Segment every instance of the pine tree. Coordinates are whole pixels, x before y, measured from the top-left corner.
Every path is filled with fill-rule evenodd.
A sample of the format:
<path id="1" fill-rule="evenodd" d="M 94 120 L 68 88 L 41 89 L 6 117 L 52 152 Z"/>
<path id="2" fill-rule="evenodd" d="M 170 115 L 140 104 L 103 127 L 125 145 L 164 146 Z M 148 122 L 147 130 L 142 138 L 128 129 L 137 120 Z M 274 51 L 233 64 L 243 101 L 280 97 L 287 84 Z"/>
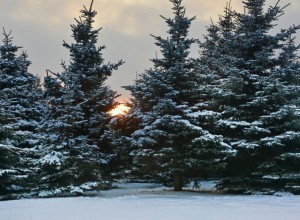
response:
<path id="1" fill-rule="evenodd" d="M 282 50 L 278 57 L 279 65 L 272 73 L 268 81 L 268 85 L 262 95 L 264 99 L 268 100 L 268 106 L 272 106 L 273 111 L 267 112 L 270 114 L 265 114 L 261 119 L 262 124 L 269 130 L 271 135 L 261 139 L 261 143 L 256 152 L 261 159 L 260 164 L 252 175 L 256 180 L 259 185 L 264 187 L 268 191 L 289 191 L 299 195 L 299 187 L 300 183 L 299 172 L 300 159 L 299 154 L 300 150 L 299 146 L 300 140 L 300 113 L 299 108 L 300 104 L 299 100 L 300 88 L 300 74 L 299 76 L 300 67 L 299 56 L 297 55 L 300 45 L 296 45 L 294 35 L 300 27 L 295 26 L 283 31 L 286 37 L 285 42 L 282 46 Z"/>
<path id="2" fill-rule="evenodd" d="M 158 36 L 153 36 L 156 42 L 155 44 L 160 47 L 162 58 L 158 58 L 152 59 L 153 64 L 153 68 L 148 70 L 137 79 L 134 85 L 124 87 L 130 91 L 133 97 L 132 101 L 133 105 L 132 109 L 127 117 L 134 117 L 138 123 L 135 130 L 131 134 L 130 148 L 133 149 L 131 153 L 133 157 L 134 170 L 143 174 L 162 183 L 173 185 L 175 190 L 181 190 L 185 182 L 192 178 L 199 178 L 206 168 L 213 170 L 218 167 L 222 167 L 225 164 L 215 162 L 219 159 L 222 160 L 227 154 L 229 147 L 223 143 L 221 136 L 214 136 L 202 129 L 197 120 L 194 120 L 195 116 L 201 114 L 195 105 L 199 99 L 199 94 L 196 74 L 194 70 L 197 63 L 189 57 L 189 51 L 192 44 L 196 43 L 197 40 L 188 38 L 188 34 L 191 23 L 196 17 L 188 18 L 185 15 L 185 9 L 182 5 L 182 0 L 169 0 L 173 5 L 174 18 L 168 18 L 162 17 L 169 27 L 168 32 L 169 36 L 166 40 Z"/>
<path id="3" fill-rule="evenodd" d="M 21 156 L 21 150 L 9 144 L 9 140 L 16 139 L 18 138 L 12 134 L 14 134 L 12 125 L 10 127 L 10 123 L 14 121 L 12 115 L 7 112 L 1 111 L 0 116 L 0 195 L 6 195 L 10 192 L 9 187 L 13 185 L 18 185 L 15 176 L 19 174 L 18 169 L 20 168 L 18 163 Z M 3 110 L 3 108 L 0 109 Z"/>
<path id="4" fill-rule="evenodd" d="M 227 98 L 225 95 L 229 93 L 224 92 L 225 88 L 220 86 L 228 76 L 231 70 L 230 65 L 235 62 L 235 57 L 231 56 L 230 52 L 229 52 L 232 46 L 231 44 L 232 32 L 235 26 L 234 21 L 234 17 L 231 11 L 232 9 L 230 3 L 225 6 L 224 15 L 220 15 L 217 23 L 212 22 L 207 28 L 207 33 L 204 37 L 204 41 L 199 43 L 200 47 L 201 57 L 197 60 L 198 64 L 196 67 L 197 77 L 199 88 L 199 92 L 200 96 L 197 105 L 202 112 L 207 114 L 201 114 L 199 120 L 201 120 L 202 126 L 211 132 L 216 133 L 214 124 L 220 119 L 222 110 L 220 102 L 222 101 L 226 102 Z M 222 135 L 222 132 L 218 133 Z"/>
<path id="5" fill-rule="evenodd" d="M 7 194 L 15 191 L 28 190 L 33 186 L 33 179 L 30 178 L 34 176 L 35 168 L 34 168 L 36 148 L 39 143 L 38 125 L 42 117 L 43 106 L 41 89 L 39 85 L 39 79 L 28 72 L 28 67 L 30 63 L 27 59 L 27 54 L 23 52 L 20 56 L 17 53 L 21 47 L 16 46 L 12 44 L 12 36 L 4 31 L 4 36 L 3 45 L 0 46 L 0 132 L 1 158 L 1 192 L 4 188 Z"/>
<path id="6" fill-rule="evenodd" d="M 63 46 L 69 50 L 71 59 L 69 65 L 62 64 L 64 71 L 58 74 L 54 74 L 54 77 L 48 75 L 45 79 L 45 95 L 49 104 L 49 113 L 48 117 L 45 121 L 43 128 L 48 136 L 45 142 L 45 151 L 41 161 L 44 178 L 42 182 L 44 188 L 55 188 L 77 186 L 87 182 L 95 182 L 99 185 L 103 186 L 104 180 L 104 173 L 105 167 L 111 159 L 110 150 L 105 144 L 101 143 L 102 137 L 111 118 L 108 112 L 118 104 L 114 100 L 118 95 L 105 84 L 105 80 L 124 62 L 120 61 L 115 64 L 105 64 L 102 55 L 102 51 L 106 46 L 97 47 L 96 45 L 100 29 L 93 30 L 94 17 L 98 14 L 92 8 L 93 0 L 89 9 L 85 7 L 81 12 L 80 19 L 76 19 L 76 24 L 71 26 L 75 42 L 71 44 L 64 42 Z"/>
<path id="7" fill-rule="evenodd" d="M 248 0 L 243 2 L 245 7 L 245 13 L 239 13 L 229 8 L 222 20 L 218 22 L 214 36 L 217 36 L 215 43 L 209 50 L 213 52 L 219 50 L 218 57 L 214 60 L 202 52 L 202 62 L 208 62 L 208 68 L 217 63 L 213 79 L 209 85 L 212 98 L 208 104 L 219 117 L 210 130 L 213 134 L 222 134 L 228 144 L 238 150 L 237 156 L 231 161 L 228 169 L 238 177 L 224 181 L 224 186 L 233 190 L 240 190 L 244 192 L 250 189 L 272 188 L 275 184 L 267 184 L 261 179 L 264 175 L 258 168 L 272 160 L 290 147 L 294 148 L 293 153 L 298 149 L 287 143 L 293 132 L 293 139 L 298 140 L 297 127 L 290 126 L 297 124 L 297 111 L 294 104 L 298 98 L 299 90 L 298 62 L 295 62 L 295 51 L 297 47 L 291 40 L 293 35 L 300 27 L 296 26 L 282 30 L 274 36 L 270 33 L 274 28 L 279 17 L 283 15 L 286 6 L 282 7 L 278 3 L 274 6 L 270 6 L 264 13 L 265 0 Z M 230 22 L 224 22 L 226 17 L 231 17 Z M 294 83 L 287 82 L 288 77 Z M 203 47 L 209 47 L 206 42 Z"/>

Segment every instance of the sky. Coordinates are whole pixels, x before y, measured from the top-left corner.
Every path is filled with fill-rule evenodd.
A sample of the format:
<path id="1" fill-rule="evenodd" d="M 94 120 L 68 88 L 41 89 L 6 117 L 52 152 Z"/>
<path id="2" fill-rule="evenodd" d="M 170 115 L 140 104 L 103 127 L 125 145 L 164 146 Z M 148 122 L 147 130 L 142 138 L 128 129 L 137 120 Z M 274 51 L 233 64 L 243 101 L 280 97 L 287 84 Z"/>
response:
<path id="1" fill-rule="evenodd" d="M 107 80 L 108 84 L 121 95 L 119 101 L 127 101 L 130 96 L 129 92 L 120 87 L 133 84 L 137 75 L 152 67 L 151 60 L 159 50 L 154 44 L 154 40 L 149 34 L 166 37 L 167 25 L 160 16 L 168 17 L 172 17 L 172 4 L 167 0 L 94 0 L 94 8 L 98 13 L 95 19 L 94 27 L 98 28 L 102 27 L 99 37 L 98 46 L 105 45 L 107 48 L 102 52 L 106 62 L 116 62 L 121 59 L 126 62 Z M 0 0 L 0 26 L 5 28 L 7 32 L 11 30 L 15 45 L 22 46 L 24 51 L 28 51 L 29 59 L 32 63 L 29 69 L 30 72 L 43 78 L 47 68 L 57 73 L 62 70 L 60 64 L 62 60 L 68 62 L 69 58 L 68 50 L 62 46 L 63 40 L 69 43 L 73 42 L 71 35 L 71 30 L 70 25 L 75 23 L 74 18 L 78 18 L 83 5 L 90 6 L 90 0 Z M 189 17 L 196 16 L 196 20 L 192 24 L 189 37 L 201 39 L 206 32 L 206 26 L 210 24 L 210 19 L 217 21 L 219 14 L 223 14 L 224 7 L 229 0 L 183 0 L 183 4 L 186 8 L 186 15 Z M 300 0 L 281 0 L 280 5 L 292 4 L 285 11 L 285 15 L 282 16 L 278 22 L 278 29 L 282 28 L 286 28 L 294 24 L 300 24 Z M 231 0 L 231 4 L 234 10 L 243 11 L 242 0 Z M 191 56 L 198 57 L 198 46 L 195 44 L 191 51 Z M 277 0 L 266 0 L 266 6 L 276 4 Z M 297 42 L 300 42 L 300 33 L 297 33 Z"/>

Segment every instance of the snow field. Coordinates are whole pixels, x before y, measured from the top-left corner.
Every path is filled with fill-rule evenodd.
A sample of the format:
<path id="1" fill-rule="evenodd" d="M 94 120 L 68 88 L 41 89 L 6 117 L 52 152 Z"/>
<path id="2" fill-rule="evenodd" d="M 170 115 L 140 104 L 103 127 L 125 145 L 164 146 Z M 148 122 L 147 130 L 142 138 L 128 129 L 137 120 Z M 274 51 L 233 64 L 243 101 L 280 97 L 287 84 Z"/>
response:
<path id="1" fill-rule="evenodd" d="M 0 202 L 0 219 L 3 220 L 170 220 L 168 219 L 177 220 L 241 220 L 300 220 L 300 197 L 294 196 L 284 196 L 280 197 L 272 196 L 230 196 L 190 193 L 161 192 L 163 191 L 149 194 L 137 194 L 115 197 L 100 197 L 86 198 L 82 197 L 76 198 L 37 199 Z"/>

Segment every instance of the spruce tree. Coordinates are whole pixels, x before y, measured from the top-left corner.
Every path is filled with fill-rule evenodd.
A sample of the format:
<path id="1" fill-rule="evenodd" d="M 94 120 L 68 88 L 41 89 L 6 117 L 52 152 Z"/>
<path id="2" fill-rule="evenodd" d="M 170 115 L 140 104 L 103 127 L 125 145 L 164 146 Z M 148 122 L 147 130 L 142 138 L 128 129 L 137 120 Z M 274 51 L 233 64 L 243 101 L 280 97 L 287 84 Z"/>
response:
<path id="1" fill-rule="evenodd" d="M 200 48 L 201 56 L 197 61 L 198 63 L 196 67 L 197 80 L 199 85 L 199 99 L 197 105 L 200 110 L 205 114 L 201 114 L 198 118 L 201 122 L 203 127 L 207 129 L 211 132 L 216 133 L 215 128 L 215 123 L 220 119 L 222 111 L 222 105 L 220 105 L 220 101 L 228 99 L 225 95 L 229 93 L 224 92 L 225 87 L 220 87 L 226 79 L 231 70 L 230 65 L 235 62 L 235 58 L 230 54 L 232 34 L 235 26 L 234 21 L 234 17 L 231 11 L 232 9 L 230 3 L 225 6 L 224 15 L 220 15 L 217 23 L 212 22 L 207 28 L 207 33 L 204 37 L 203 42 L 199 42 Z M 218 133 L 222 135 L 222 132 Z"/>
<path id="2" fill-rule="evenodd" d="M 5 196 L 13 191 L 9 189 L 11 186 L 19 184 L 19 182 L 16 177 L 16 176 L 20 174 L 18 170 L 20 168 L 19 164 L 19 160 L 21 157 L 21 149 L 15 147 L 9 144 L 9 141 L 13 139 L 17 139 L 17 136 L 14 135 L 13 127 L 10 123 L 14 121 L 12 115 L 8 112 L 1 111 L 0 116 L 0 195 Z M 0 109 L 3 110 L 3 108 Z"/>
<path id="3" fill-rule="evenodd" d="M 40 135 L 38 133 L 38 126 L 42 117 L 44 106 L 42 100 L 42 94 L 38 78 L 27 72 L 30 63 L 27 59 L 27 54 L 23 52 L 20 56 L 17 53 L 21 47 L 13 45 L 11 33 L 3 32 L 4 38 L 3 43 L 0 47 L 0 133 L 1 163 L 0 167 L 1 191 L 5 190 L 7 193 L 18 192 L 22 190 L 30 190 L 33 186 L 33 181 L 35 170 L 34 166 L 37 147 L 39 144 Z"/>
<path id="4" fill-rule="evenodd" d="M 300 67 L 299 56 L 297 55 L 300 45 L 296 45 L 294 35 L 300 27 L 293 27 L 283 32 L 287 32 L 286 40 L 279 55 L 279 65 L 269 78 L 268 85 L 263 94 L 264 99 L 269 100 L 267 105 L 272 106 L 273 111 L 267 112 L 270 114 L 265 114 L 261 119 L 262 124 L 269 130 L 271 135 L 261 139 L 261 144 L 256 153 L 261 159 L 259 165 L 251 176 L 257 183 L 267 191 L 289 191 L 296 194 L 300 193 L 299 188 L 300 184 L 299 171 L 300 159 L 299 154 L 300 150 L 299 146 L 300 140 L 300 113 L 299 108 L 300 104 L 299 100 L 300 88 Z"/>
<path id="5" fill-rule="evenodd" d="M 174 18 L 167 18 L 163 17 L 169 28 L 168 32 L 169 36 L 166 40 L 159 36 L 153 36 L 156 42 L 155 43 L 160 49 L 162 57 L 153 59 L 153 67 L 141 75 L 134 85 L 124 87 L 130 91 L 133 97 L 132 102 L 133 107 L 127 117 L 134 117 L 138 123 L 135 130 L 130 135 L 131 140 L 129 146 L 132 150 L 131 154 L 133 158 L 134 170 L 162 183 L 173 185 L 175 190 L 182 190 L 184 183 L 192 178 L 200 178 L 203 173 L 207 170 L 205 168 L 213 170 L 223 166 L 222 162 L 217 164 L 218 159 L 222 160 L 230 149 L 227 145 L 223 143 L 221 137 L 212 135 L 201 127 L 197 120 L 194 120 L 195 116 L 201 114 L 195 105 L 199 99 L 198 85 L 195 70 L 196 62 L 189 57 L 189 51 L 192 44 L 196 43 L 197 40 L 188 38 L 188 34 L 191 23 L 196 17 L 189 18 L 185 16 L 185 8 L 182 4 L 182 0 L 169 0 L 173 5 L 173 10 Z"/>
<path id="6" fill-rule="evenodd" d="M 211 70 L 211 66 L 216 66 L 213 79 L 207 87 L 211 87 L 210 94 L 211 99 L 208 105 L 219 117 L 209 131 L 215 134 L 222 134 L 226 142 L 238 150 L 236 157 L 230 161 L 229 171 L 237 176 L 224 181 L 223 187 L 239 191 L 270 189 L 276 185 L 265 180 L 268 172 L 264 173 L 261 168 L 276 158 L 284 152 L 298 152 L 294 144 L 288 144 L 291 139 L 297 142 L 298 136 L 298 129 L 296 125 L 299 118 L 295 105 L 298 101 L 299 88 L 298 59 L 295 52 L 298 48 L 291 39 L 300 26 L 293 26 L 276 34 L 271 34 L 279 17 L 283 15 L 286 6 L 282 7 L 278 3 L 264 11 L 265 0 L 247 0 L 243 2 L 245 9 L 245 13 L 239 13 L 231 9 L 225 10 L 227 14 L 216 24 L 216 30 L 213 35 L 217 37 L 211 51 L 206 41 L 202 46 L 212 52 L 219 50 L 218 57 L 214 56 L 215 60 L 208 54 L 202 53 L 201 62 L 208 62 L 207 69 Z M 226 18 L 230 18 L 230 22 L 225 22 Z"/>
<path id="7" fill-rule="evenodd" d="M 100 29 L 94 30 L 92 26 L 97 12 L 92 9 L 93 2 L 92 0 L 90 7 L 82 9 L 80 18 L 76 19 L 76 24 L 71 26 L 75 42 L 71 44 L 64 42 L 63 46 L 69 50 L 71 59 L 69 64 L 62 63 L 64 71 L 56 75 L 50 71 L 48 72 L 55 76 L 48 75 L 45 79 L 45 95 L 49 105 L 49 113 L 47 118 L 44 123 L 43 128 L 47 135 L 44 154 L 41 160 L 43 181 L 41 187 L 48 188 L 59 188 L 64 187 L 64 190 L 74 190 L 74 186 L 79 186 L 87 182 L 94 182 L 98 186 L 103 186 L 105 177 L 104 170 L 112 156 L 110 150 L 101 140 L 107 125 L 112 117 L 107 113 L 118 104 L 114 100 L 118 95 L 110 87 L 105 84 L 105 80 L 122 64 L 122 60 L 115 64 L 105 64 L 102 55 L 102 51 L 106 46 L 96 47 Z"/>

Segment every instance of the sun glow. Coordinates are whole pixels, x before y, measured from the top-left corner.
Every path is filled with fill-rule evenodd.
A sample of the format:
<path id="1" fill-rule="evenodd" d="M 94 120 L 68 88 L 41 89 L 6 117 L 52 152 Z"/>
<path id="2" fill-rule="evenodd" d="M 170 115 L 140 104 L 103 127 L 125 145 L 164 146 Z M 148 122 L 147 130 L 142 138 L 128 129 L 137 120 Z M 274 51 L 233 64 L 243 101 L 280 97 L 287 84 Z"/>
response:
<path id="1" fill-rule="evenodd" d="M 112 116 L 118 116 L 126 114 L 128 112 L 130 108 L 127 106 L 123 104 L 120 104 L 118 105 L 108 113 Z"/>

